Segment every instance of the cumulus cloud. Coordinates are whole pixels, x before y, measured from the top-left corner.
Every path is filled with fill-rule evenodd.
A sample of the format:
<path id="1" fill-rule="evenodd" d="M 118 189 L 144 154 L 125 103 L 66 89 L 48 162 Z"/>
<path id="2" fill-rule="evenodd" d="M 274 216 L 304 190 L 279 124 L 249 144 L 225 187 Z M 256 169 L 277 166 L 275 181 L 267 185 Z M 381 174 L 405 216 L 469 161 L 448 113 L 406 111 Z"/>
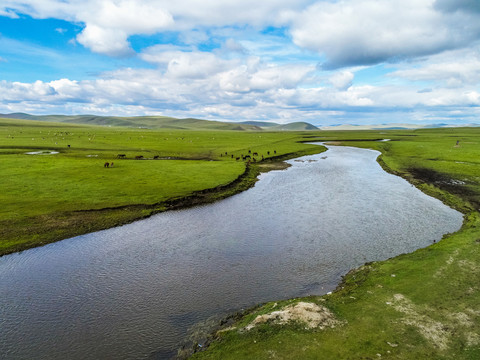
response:
<path id="1" fill-rule="evenodd" d="M 173 18 L 167 9 L 162 8 L 155 1 L 147 0 L 142 2 L 133 0 L 42 0 L 32 3 L 6 0 L 6 4 L 0 7 L 0 12 L 7 12 L 11 14 L 26 14 L 36 18 L 56 18 L 83 24 L 85 29 L 76 37 L 79 43 L 95 52 L 113 56 L 122 56 L 131 53 L 128 37 L 135 34 L 152 34 L 165 29 L 173 24 Z"/>
<path id="2" fill-rule="evenodd" d="M 125 56 L 133 52 L 127 40 L 127 33 L 120 30 L 104 28 L 96 25 L 92 25 L 88 24 L 85 28 L 77 37 L 77 41 L 81 44 L 95 52 L 107 54 L 111 56 Z"/>
<path id="3" fill-rule="evenodd" d="M 433 8 L 431 0 L 396 0 L 386 1 L 364 0 L 344 0 L 337 2 L 317 2 L 295 17 L 291 31 L 293 40 L 297 45 L 319 52 L 328 58 L 322 67 L 329 69 L 354 65 L 369 65 L 387 61 L 397 61 L 407 58 L 428 55 L 464 46 L 478 39 L 480 34 L 480 18 L 472 19 L 470 14 L 462 12 L 447 15 Z M 462 25 L 468 23 L 468 28 Z"/>
<path id="4" fill-rule="evenodd" d="M 197 43 L 208 39 L 202 29 L 207 27 L 250 26 L 261 28 L 267 26 L 285 23 L 279 20 L 284 18 L 283 14 L 287 11 L 298 10 L 312 0 L 266 0 L 259 2 L 255 0 L 235 0 L 213 1 L 185 0 L 162 2 L 151 0 L 42 0 L 27 2 L 15 0 L 5 0 L 4 4 L 0 5 L 0 15 L 15 17 L 19 14 L 26 14 L 36 18 L 56 18 L 79 23 L 85 25 L 82 33 L 77 37 L 77 41 L 81 44 L 95 52 L 113 56 L 125 55 L 130 52 L 128 37 L 135 34 L 152 34 L 163 31 L 179 31 L 183 33 L 181 39 L 188 43 Z M 114 41 L 115 45 L 109 45 L 109 41 Z"/>
<path id="5" fill-rule="evenodd" d="M 345 90 L 349 88 L 352 84 L 353 78 L 354 80 L 354 75 L 352 72 L 348 71 L 342 71 L 336 73 L 330 77 L 329 82 L 336 88 L 340 90 Z"/>
<path id="6" fill-rule="evenodd" d="M 480 6 L 477 0 L 394 0 L 387 1 L 363 0 L 320 1 L 306 0 L 230 0 L 216 1 L 182 0 L 163 2 L 152 0 L 43 0 L 27 2 L 15 0 L 6 0 L 0 7 L 0 14 L 12 17 L 25 14 L 38 18 L 56 18 L 83 24 L 84 28 L 77 38 L 78 42 L 95 52 L 116 56 L 127 54 L 131 51 L 127 38 L 135 34 L 152 34 L 163 31 L 178 31 L 182 33 L 181 40 L 189 44 L 197 44 L 208 40 L 205 29 L 239 26 L 261 29 L 271 26 L 286 27 L 297 46 L 313 50 L 327 57 L 324 67 L 329 69 L 353 65 L 363 65 L 433 54 L 444 50 L 463 47 L 480 37 Z"/>
<path id="7" fill-rule="evenodd" d="M 344 119 L 348 116 L 371 116 L 383 111 L 385 116 L 395 111 L 402 116 L 413 109 L 420 112 L 411 119 L 428 119 L 428 109 L 439 106 L 446 111 L 472 114 L 479 104 L 480 60 L 478 44 L 480 39 L 480 10 L 478 1 L 470 0 L 266 0 L 259 2 L 255 0 L 182 0 L 161 2 L 154 0 L 3 0 L 0 6 L 0 16 L 14 17 L 24 14 L 37 18 L 55 18 L 72 22 L 81 27 L 75 41 L 94 52 L 111 56 L 134 55 L 132 35 L 149 35 L 166 32 L 160 39 L 175 39 L 169 44 L 159 44 L 138 50 L 138 57 L 112 62 L 111 70 L 98 73 L 103 66 L 90 70 L 97 75 L 76 79 L 58 79 L 53 81 L 21 82 L 0 81 L 0 110 L 45 112 L 92 113 L 136 115 L 162 113 L 174 116 L 192 116 L 227 119 L 270 119 L 279 121 L 310 120 L 327 117 Z M 33 51 L 34 47 L 2 39 L 8 59 L 32 57 L 32 53 L 54 67 L 71 57 L 59 51 L 48 55 L 49 48 Z M 149 68 L 129 68 L 121 66 L 137 66 L 146 62 Z M 150 45 L 157 37 L 152 35 L 147 41 Z M 366 65 L 383 63 L 375 68 Z M 13 66 L 11 61 L 1 66 Z"/>
<path id="8" fill-rule="evenodd" d="M 77 37 L 78 42 L 96 52 L 114 56 L 128 55 L 131 51 L 127 38 L 133 34 L 152 34 L 166 28 L 173 23 L 173 18 L 169 12 L 155 6 L 151 3 L 141 3 L 131 0 L 123 0 L 119 1 L 107 0 L 102 0 L 96 4 L 95 12 L 87 6 L 86 11 L 79 11 L 75 15 L 78 19 L 86 24 L 85 28 Z"/>
<path id="9" fill-rule="evenodd" d="M 427 60 L 417 62 L 409 63 L 408 67 L 404 65 L 397 70 L 389 74 L 388 77 L 406 79 L 410 81 L 421 82 L 430 82 L 434 85 L 450 88 L 461 88 L 471 86 L 478 86 L 480 83 L 480 56 L 476 48 L 451 51 L 431 57 Z"/>
<path id="10" fill-rule="evenodd" d="M 436 0 L 434 4 L 435 8 L 441 11 L 450 12 L 463 11 L 468 13 L 475 12 L 480 13 L 480 2 L 476 0 Z"/>

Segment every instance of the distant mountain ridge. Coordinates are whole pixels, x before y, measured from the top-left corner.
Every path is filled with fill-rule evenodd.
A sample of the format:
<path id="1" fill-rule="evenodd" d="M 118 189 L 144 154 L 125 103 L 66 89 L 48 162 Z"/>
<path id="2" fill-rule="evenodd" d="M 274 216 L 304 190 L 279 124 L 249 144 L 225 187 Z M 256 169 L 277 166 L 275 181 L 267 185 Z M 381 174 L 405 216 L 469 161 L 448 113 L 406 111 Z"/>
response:
<path id="1" fill-rule="evenodd" d="M 188 118 L 181 119 L 163 116 L 148 116 L 126 117 L 88 115 L 34 115 L 23 113 L 12 113 L 10 114 L 0 114 L 0 117 L 5 118 L 40 121 L 95 125 L 112 126 L 122 126 L 139 128 L 162 129 L 205 130 L 225 130 L 248 131 L 260 131 L 264 130 L 281 131 L 293 131 L 320 130 L 312 124 L 304 122 L 295 122 L 287 124 L 282 124 L 267 122 L 248 121 L 236 123 Z"/>
<path id="2" fill-rule="evenodd" d="M 474 124 L 476 123 L 468 124 L 455 125 L 442 123 L 436 124 L 401 124 L 391 123 L 393 124 L 368 125 L 346 124 L 339 124 L 327 126 L 323 126 L 319 127 L 319 130 L 358 130 L 405 130 L 422 129 L 437 128 L 460 127 L 480 127 L 480 124 Z"/>

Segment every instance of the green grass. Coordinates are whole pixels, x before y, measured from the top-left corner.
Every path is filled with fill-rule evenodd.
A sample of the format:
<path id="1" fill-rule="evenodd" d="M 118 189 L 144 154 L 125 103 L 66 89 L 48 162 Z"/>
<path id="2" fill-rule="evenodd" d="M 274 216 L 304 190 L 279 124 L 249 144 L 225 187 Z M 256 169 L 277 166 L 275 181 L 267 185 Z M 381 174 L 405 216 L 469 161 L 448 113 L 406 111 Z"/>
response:
<path id="1" fill-rule="evenodd" d="M 132 221 L 175 206 L 184 206 L 200 202 L 207 202 L 233 194 L 253 184 L 260 169 L 258 164 L 252 164 L 247 169 L 246 162 L 235 160 L 250 150 L 264 156 L 266 163 L 274 157 L 291 157 L 297 154 L 320 152 L 320 147 L 300 143 L 304 138 L 301 132 L 278 133 L 266 132 L 167 130 L 155 130 L 63 124 L 24 120 L 0 119 L 0 161 L 1 173 L 0 212 L 0 255 Z M 28 155 L 28 152 L 59 152 L 51 155 Z M 114 167 L 104 168 L 104 162 L 114 163 Z M 117 154 L 125 154 L 127 159 L 118 159 Z M 134 160 L 139 155 L 144 156 L 143 160 Z M 205 189 L 216 189 L 205 194 Z"/>
<path id="2" fill-rule="evenodd" d="M 331 295 L 278 302 L 275 311 L 290 302 L 309 301 L 328 307 L 342 324 L 333 328 L 308 330 L 300 324 L 279 325 L 269 323 L 248 331 L 239 331 L 258 315 L 273 311 L 273 302 L 252 309 L 235 324 L 235 329 L 217 334 L 207 351 L 194 354 L 195 359 L 437 359 L 480 359 L 480 216 L 479 212 L 480 176 L 480 128 L 403 131 L 327 132 L 319 136 L 330 141 L 343 140 L 343 144 L 376 149 L 383 153 L 379 161 L 387 170 L 405 177 L 425 192 L 464 212 L 466 219 L 461 230 L 426 248 L 385 261 L 370 263 L 350 272 Z M 393 139 L 389 142 L 359 141 L 383 138 Z M 461 140 L 459 146 L 455 146 L 457 140 Z"/>
<path id="3" fill-rule="evenodd" d="M 207 351 L 195 354 L 195 358 L 224 359 L 374 359 L 378 358 L 399 359 L 480 359 L 480 230 L 480 128 L 337 132 L 269 132 L 154 130 L 102 127 L 1 119 L 0 124 L 0 176 L 2 188 L 0 195 L 0 254 L 7 253 L 132 221 L 166 209 L 215 200 L 235 193 L 251 186 L 262 167 L 272 166 L 272 161 L 321 151 L 317 147 L 299 142 L 320 140 L 340 141 L 345 145 L 373 148 L 382 152 L 379 162 L 388 171 L 403 176 L 425 192 L 464 212 L 466 219 L 462 230 L 429 247 L 385 261 L 368 264 L 348 274 L 335 292 L 328 296 L 280 301 L 252 309 L 236 324 L 237 329 L 219 333 Z M 301 300 L 314 302 L 330 309 L 342 324 L 334 328 L 308 330 L 299 323 L 282 326 L 268 323 L 247 331 L 238 331 L 257 316 Z M 249 149 L 265 156 L 266 162 L 249 165 L 231 158 L 247 154 Z M 57 155 L 26 155 L 31 151 L 59 151 Z M 102 167 L 106 161 L 116 163 L 112 169 Z M 117 159 L 117 154 L 126 154 L 127 160 Z M 133 160 L 136 155 L 143 155 L 146 160 Z M 373 141 L 388 137 L 390 142 Z M 154 156 L 172 160 L 153 160 Z"/>

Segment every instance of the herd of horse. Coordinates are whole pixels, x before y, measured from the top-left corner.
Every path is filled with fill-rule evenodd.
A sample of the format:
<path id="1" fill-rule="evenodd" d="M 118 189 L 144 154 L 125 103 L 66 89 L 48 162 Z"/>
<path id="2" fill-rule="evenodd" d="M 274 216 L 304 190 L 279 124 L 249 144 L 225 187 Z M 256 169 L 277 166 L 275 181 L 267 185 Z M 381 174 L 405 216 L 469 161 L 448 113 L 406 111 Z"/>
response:
<path id="1" fill-rule="evenodd" d="M 237 161 L 241 160 L 250 162 L 251 161 L 255 162 L 257 161 L 256 156 L 261 156 L 261 160 L 258 161 L 262 161 L 265 159 L 263 154 L 259 155 L 259 153 L 257 152 L 253 152 L 253 154 L 251 150 L 248 150 L 248 154 L 246 155 L 241 154 L 240 156 L 235 156 L 234 154 L 230 154 L 231 158 L 236 160 Z M 125 159 L 127 158 L 126 154 L 117 154 L 117 159 Z M 113 167 L 114 163 L 105 162 L 104 167 L 106 168 Z M 136 160 L 140 160 L 145 159 L 143 155 L 137 155 L 133 158 Z M 228 152 L 225 152 L 220 154 L 221 157 L 225 156 L 228 157 Z M 160 159 L 159 155 L 155 155 L 152 159 L 156 160 Z M 267 156 L 269 156 L 271 151 L 267 151 Z M 274 150 L 273 153 L 276 154 L 276 150 Z"/>
<path id="2" fill-rule="evenodd" d="M 251 162 L 250 161 L 256 162 L 258 160 L 254 157 L 257 156 L 259 156 L 258 152 L 253 152 L 253 154 L 251 150 L 248 150 L 248 154 L 246 155 L 241 154 L 240 156 L 234 156 L 234 154 L 232 154 L 229 156 L 233 159 L 234 157 L 236 160 L 237 161 L 242 160 Z M 226 156 L 228 156 L 228 152 L 227 152 L 220 154 L 221 157 Z M 265 159 L 263 154 L 261 154 L 261 160 L 258 161 L 262 161 Z M 270 151 L 267 151 L 267 156 L 270 155 Z M 277 153 L 275 149 L 274 151 L 273 151 L 275 155 Z"/>

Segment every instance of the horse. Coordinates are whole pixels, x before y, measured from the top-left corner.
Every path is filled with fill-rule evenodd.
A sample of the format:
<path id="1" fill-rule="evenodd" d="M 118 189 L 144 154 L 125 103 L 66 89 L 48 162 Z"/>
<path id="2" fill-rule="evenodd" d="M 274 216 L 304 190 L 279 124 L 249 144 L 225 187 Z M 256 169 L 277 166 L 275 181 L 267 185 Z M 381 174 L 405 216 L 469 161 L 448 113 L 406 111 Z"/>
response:
<path id="1" fill-rule="evenodd" d="M 108 168 L 110 166 L 109 162 L 105 162 L 104 164 L 104 168 Z"/>
<path id="2" fill-rule="evenodd" d="M 154 160 L 159 159 L 159 155 L 155 155 L 153 158 Z"/>
<path id="3" fill-rule="evenodd" d="M 251 155 L 256 156 L 258 156 L 258 154 L 259 153 L 255 152 Z"/>
<path id="4" fill-rule="evenodd" d="M 137 160 L 145 158 L 141 155 L 137 155 L 139 156 L 135 156 L 136 161 Z"/>
<path id="5" fill-rule="evenodd" d="M 119 154 L 118 153 L 117 158 L 126 158 L 126 154 Z"/>

